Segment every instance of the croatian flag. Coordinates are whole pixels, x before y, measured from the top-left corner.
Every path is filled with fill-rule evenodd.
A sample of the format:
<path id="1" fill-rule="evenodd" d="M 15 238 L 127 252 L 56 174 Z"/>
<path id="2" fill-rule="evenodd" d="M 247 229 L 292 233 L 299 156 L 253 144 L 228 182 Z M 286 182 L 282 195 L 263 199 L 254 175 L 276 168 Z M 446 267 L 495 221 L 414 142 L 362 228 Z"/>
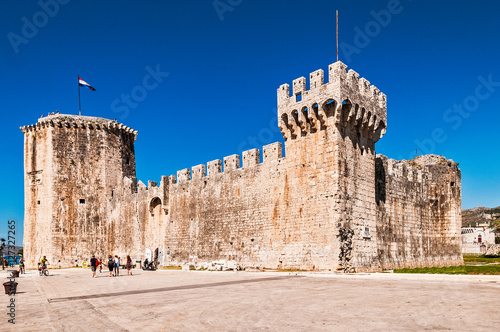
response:
<path id="1" fill-rule="evenodd" d="M 91 86 L 86 82 L 79 77 L 78 78 L 79 82 L 79 86 L 85 86 L 89 88 L 90 90 L 95 91 L 97 90 Z"/>

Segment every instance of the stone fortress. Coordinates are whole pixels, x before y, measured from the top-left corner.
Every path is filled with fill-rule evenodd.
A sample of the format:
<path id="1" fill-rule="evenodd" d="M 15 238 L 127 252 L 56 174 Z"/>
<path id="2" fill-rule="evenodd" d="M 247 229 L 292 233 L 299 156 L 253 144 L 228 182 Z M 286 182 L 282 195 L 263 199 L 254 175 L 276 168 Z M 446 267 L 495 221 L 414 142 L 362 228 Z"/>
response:
<path id="1" fill-rule="evenodd" d="M 294 80 L 291 93 L 287 83 L 278 88 L 278 122 L 285 141 L 285 158 L 281 142 L 242 152 L 242 164 L 238 154 L 178 171 L 176 175 L 162 176 L 159 184 L 149 181 L 147 186 L 136 178 L 134 147 L 137 132 L 117 122 L 101 118 L 59 114 L 39 119 L 35 125 L 21 127 L 24 137 L 25 196 L 24 251 L 28 266 L 35 266 L 42 255 L 46 255 L 52 266 L 75 266 L 94 254 L 102 258 L 115 253 L 123 258 L 129 253 L 133 259 L 153 258 L 161 265 L 195 264 L 215 260 L 235 260 L 240 266 L 276 269 L 375 271 L 394 268 L 461 264 L 461 176 L 458 164 L 441 156 L 427 155 L 410 160 L 396 161 L 375 153 L 375 144 L 386 132 L 386 95 L 338 60 L 329 66 L 327 84 L 322 69 L 310 74 L 308 90 L 305 76 Z"/>

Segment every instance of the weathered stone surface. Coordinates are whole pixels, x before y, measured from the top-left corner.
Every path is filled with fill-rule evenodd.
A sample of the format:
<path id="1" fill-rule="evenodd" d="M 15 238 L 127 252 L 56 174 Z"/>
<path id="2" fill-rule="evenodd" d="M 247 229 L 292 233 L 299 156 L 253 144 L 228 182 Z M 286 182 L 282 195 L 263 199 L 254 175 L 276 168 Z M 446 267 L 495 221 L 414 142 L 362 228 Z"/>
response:
<path id="1" fill-rule="evenodd" d="M 377 155 L 376 164 L 376 176 L 378 185 L 377 198 L 377 215 L 378 253 L 382 267 L 390 266 L 392 268 L 407 266 L 413 267 L 458 264 L 462 262 L 461 247 L 461 178 L 458 164 L 441 156 L 432 155 L 422 156 L 412 160 L 396 161 L 381 155 Z"/>
<path id="2" fill-rule="evenodd" d="M 427 265 L 446 265 L 461 262 L 460 172 L 456 163 L 441 156 L 422 156 L 410 161 L 395 161 L 375 153 L 375 144 L 386 131 L 386 96 L 340 61 L 329 66 L 329 82 L 324 84 L 324 73 L 320 70 L 311 73 L 309 91 L 304 77 L 293 81 L 293 97 L 287 84 L 278 88 L 278 123 L 285 140 L 285 158 L 280 143 L 264 145 L 260 164 L 260 150 L 244 151 L 240 166 L 240 155 L 233 155 L 201 165 L 179 171 L 176 176 L 162 176 L 159 184 L 149 181 L 148 186 L 136 181 L 134 151 L 135 131 L 114 121 L 80 116 L 60 115 L 39 119 L 38 124 L 21 128 L 25 134 L 25 250 L 28 265 L 33 266 L 42 254 L 63 266 L 72 266 L 96 254 L 100 257 L 117 254 L 123 258 L 129 253 L 135 260 L 151 256 L 162 265 L 189 265 L 220 269 L 252 267 L 282 269 L 365 271 Z M 222 264 L 204 263 L 215 261 L 232 262 Z"/>
<path id="3" fill-rule="evenodd" d="M 25 158 L 25 187 L 24 250 L 29 266 L 36 266 L 36 261 L 46 254 L 52 264 L 65 266 L 74 265 L 88 259 L 91 252 L 103 257 L 109 252 L 118 251 L 127 252 L 129 246 L 136 241 L 137 224 L 127 224 L 131 221 L 119 217 L 115 211 L 123 206 L 123 213 L 130 213 L 131 206 L 126 206 L 120 198 L 135 191 L 136 180 L 134 143 L 137 132 L 117 122 L 99 118 L 64 115 L 53 115 L 39 120 L 36 125 L 21 128 L 25 134 L 24 144 Z M 30 181 L 31 174 L 38 174 L 41 180 L 35 184 Z M 128 182 L 124 185 L 126 177 Z"/>

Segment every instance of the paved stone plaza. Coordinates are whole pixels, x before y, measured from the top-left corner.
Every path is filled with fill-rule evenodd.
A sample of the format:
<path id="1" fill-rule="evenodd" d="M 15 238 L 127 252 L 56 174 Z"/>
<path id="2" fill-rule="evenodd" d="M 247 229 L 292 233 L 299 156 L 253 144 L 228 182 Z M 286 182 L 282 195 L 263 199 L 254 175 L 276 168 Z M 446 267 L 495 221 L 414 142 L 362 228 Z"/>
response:
<path id="1" fill-rule="evenodd" d="M 134 270 L 134 276 L 126 276 L 126 271 L 120 271 L 124 276 L 112 277 L 104 271 L 93 280 L 90 269 L 73 269 L 50 270 L 50 277 L 41 277 L 33 270 L 18 278 L 18 292 L 15 296 L 16 312 L 15 327 L 7 322 L 6 307 L 9 303 L 9 295 L 2 294 L 0 331 L 254 331 L 258 330 L 281 331 L 309 331 L 313 330 L 346 331 L 363 330 L 367 331 L 476 330 L 495 330 L 500 324 L 499 306 L 500 276 L 468 276 L 373 274 L 343 275 L 306 273 L 301 275 L 283 272 L 220 272 L 148 271 Z M 5 282 L 7 274 L 0 270 L 0 275 Z"/>

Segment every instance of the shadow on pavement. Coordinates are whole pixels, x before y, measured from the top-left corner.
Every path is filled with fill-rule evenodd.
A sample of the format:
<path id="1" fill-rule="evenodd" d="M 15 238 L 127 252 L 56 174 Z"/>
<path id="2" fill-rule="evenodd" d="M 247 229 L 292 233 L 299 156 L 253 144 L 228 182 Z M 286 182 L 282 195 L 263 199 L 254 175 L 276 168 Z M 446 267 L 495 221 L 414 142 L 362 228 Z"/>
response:
<path id="1" fill-rule="evenodd" d="M 251 283 L 266 281 L 270 281 L 281 280 L 292 278 L 297 278 L 298 276 L 282 276 L 278 277 L 274 277 L 253 279 L 222 282 L 188 285 L 168 287 L 139 290 L 128 291 L 112 293 L 108 293 L 88 295 L 67 297 L 60 298 L 48 299 L 48 303 L 70 301 L 79 300 L 100 298 L 139 294 L 146 293 L 152 293 L 178 290 L 189 289 L 203 288 L 212 287 L 217 287 L 229 285 Z"/>

